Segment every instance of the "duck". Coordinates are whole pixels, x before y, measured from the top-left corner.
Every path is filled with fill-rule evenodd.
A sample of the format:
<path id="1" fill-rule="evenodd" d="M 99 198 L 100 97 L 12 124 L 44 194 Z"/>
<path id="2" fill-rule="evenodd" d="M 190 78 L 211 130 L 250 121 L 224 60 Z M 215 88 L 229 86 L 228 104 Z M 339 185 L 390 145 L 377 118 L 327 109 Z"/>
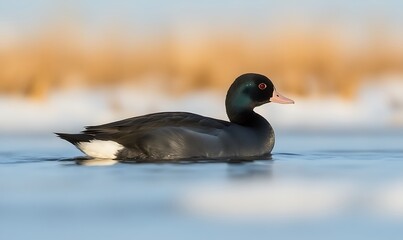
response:
<path id="1" fill-rule="evenodd" d="M 188 159 L 203 159 L 207 160 L 232 159 L 250 159 L 270 155 L 275 143 L 275 136 L 273 128 L 266 119 L 254 111 L 254 108 L 267 103 L 294 104 L 294 101 L 282 95 L 278 92 L 270 79 L 263 75 L 255 73 L 245 73 L 236 78 L 228 90 L 225 101 L 226 111 L 229 121 L 222 120 L 187 112 L 165 112 L 153 113 L 95 126 L 88 126 L 78 134 L 54 133 L 59 137 L 71 143 L 90 158 L 97 159 L 109 159 L 141 161 L 168 161 Z"/>

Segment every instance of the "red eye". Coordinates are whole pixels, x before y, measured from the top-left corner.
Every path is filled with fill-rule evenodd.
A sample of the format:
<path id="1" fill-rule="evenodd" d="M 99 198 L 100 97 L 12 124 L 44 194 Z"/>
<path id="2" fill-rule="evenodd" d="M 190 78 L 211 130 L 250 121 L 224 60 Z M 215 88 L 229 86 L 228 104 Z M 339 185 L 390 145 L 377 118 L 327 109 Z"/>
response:
<path id="1" fill-rule="evenodd" d="M 266 89 L 267 85 L 264 83 L 260 83 L 258 86 L 259 89 L 262 90 Z"/>

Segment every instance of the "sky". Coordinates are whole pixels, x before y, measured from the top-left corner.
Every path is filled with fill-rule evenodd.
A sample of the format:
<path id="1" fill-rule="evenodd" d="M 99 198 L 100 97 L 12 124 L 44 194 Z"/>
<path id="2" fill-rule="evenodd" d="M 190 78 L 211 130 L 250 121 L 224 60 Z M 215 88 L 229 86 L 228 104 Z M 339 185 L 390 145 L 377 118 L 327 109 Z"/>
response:
<path id="1" fill-rule="evenodd" d="M 403 1 L 393 0 L 376 1 L 372 0 L 363 0 L 349 1 L 345 0 L 333 1 L 308 0 L 302 1 L 293 0 L 275 1 L 254 0 L 256 1 L 229 0 L 213 1 L 214 0 L 196 1 L 175 0 L 171 1 L 153 0 L 149 1 L 145 0 L 130 1 L 118 0 L 113 1 L 101 0 L 66 1 L 48 0 L 28 0 L 10 1 L 0 0 L 0 29 L 10 29 L 17 32 L 36 31 L 56 21 L 73 21 L 89 31 L 117 25 L 121 26 L 129 31 L 150 31 L 185 26 L 232 27 L 255 28 L 261 26 L 277 25 L 287 21 L 292 21 L 313 25 L 323 22 L 336 22 L 348 26 L 359 27 L 373 21 L 374 23 L 381 21 L 386 23 L 397 30 L 403 18 Z"/>

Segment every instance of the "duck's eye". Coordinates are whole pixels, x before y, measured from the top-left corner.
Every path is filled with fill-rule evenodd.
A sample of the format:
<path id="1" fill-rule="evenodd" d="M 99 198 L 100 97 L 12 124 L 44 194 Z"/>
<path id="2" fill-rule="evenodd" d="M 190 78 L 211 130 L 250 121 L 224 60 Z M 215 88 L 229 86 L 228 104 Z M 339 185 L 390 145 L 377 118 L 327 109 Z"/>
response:
<path id="1" fill-rule="evenodd" d="M 266 89 L 267 85 L 264 83 L 260 83 L 258 86 L 259 89 L 262 90 Z"/>

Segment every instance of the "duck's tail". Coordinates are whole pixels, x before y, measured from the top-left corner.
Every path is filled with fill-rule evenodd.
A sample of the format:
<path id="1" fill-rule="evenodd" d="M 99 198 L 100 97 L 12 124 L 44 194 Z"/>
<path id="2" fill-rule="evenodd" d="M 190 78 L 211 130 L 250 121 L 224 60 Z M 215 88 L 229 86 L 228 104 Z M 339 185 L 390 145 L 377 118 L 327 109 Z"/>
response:
<path id="1" fill-rule="evenodd" d="M 81 133 L 79 134 L 75 134 L 59 133 L 55 133 L 58 137 L 67 141 L 71 143 L 76 146 L 81 143 L 85 142 L 89 142 L 92 140 L 94 140 L 94 137 L 90 135 Z"/>
<path id="2" fill-rule="evenodd" d="M 108 140 L 100 140 L 91 135 L 83 133 L 77 134 L 55 133 L 58 137 L 71 143 L 77 147 L 81 151 L 87 155 L 94 158 L 115 159 L 120 151 L 124 148 L 122 145 L 114 141 Z"/>

